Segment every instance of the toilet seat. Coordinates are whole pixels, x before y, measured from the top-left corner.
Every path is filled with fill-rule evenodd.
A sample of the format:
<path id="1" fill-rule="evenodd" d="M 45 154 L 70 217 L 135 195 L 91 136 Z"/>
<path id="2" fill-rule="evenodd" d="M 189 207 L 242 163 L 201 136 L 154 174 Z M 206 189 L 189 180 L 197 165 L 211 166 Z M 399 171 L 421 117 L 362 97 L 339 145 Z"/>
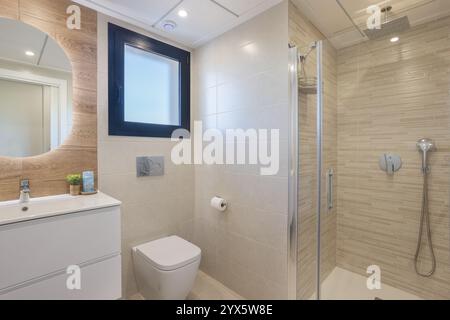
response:
<path id="1" fill-rule="evenodd" d="M 201 249 L 185 240 L 175 236 L 169 237 L 150 242 L 134 248 L 136 253 L 143 258 L 154 267 L 163 271 L 173 271 L 184 267 L 201 259 Z"/>

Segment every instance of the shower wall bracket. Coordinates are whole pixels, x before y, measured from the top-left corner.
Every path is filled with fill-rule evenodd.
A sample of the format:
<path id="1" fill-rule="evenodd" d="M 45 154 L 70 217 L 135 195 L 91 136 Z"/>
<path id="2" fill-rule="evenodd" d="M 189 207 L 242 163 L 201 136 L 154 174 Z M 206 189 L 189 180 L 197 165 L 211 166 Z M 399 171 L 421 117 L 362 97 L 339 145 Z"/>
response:
<path id="1" fill-rule="evenodd" d="M 402 165 L 402 160 L 400 156 L 393 154 L 386 153 L 381 156 L 379 160 L 380 169 L 384 171 L 389 175 L 391 176 L 393 175 L 401 169 Z"/>

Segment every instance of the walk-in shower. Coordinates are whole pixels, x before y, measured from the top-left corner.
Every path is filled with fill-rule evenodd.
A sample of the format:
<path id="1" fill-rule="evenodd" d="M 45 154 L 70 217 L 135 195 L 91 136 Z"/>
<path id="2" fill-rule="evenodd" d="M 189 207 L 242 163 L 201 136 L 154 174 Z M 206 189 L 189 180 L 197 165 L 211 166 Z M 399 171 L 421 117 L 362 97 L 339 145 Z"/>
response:
<path id="1" fill-rule="evenodd" d="M 444 13 L 425 22 L 417 19 L 408 8 L 391 1 L 384 11 L 381 29 L 366 31 L 365 6 L 356 1 L 340 0 L 334 14 L 349 18 L 348 29 L 324 34 L 294 6 L 290 5 L 290 90 L 291 102 L 289 202 L 289 295 L 291 299 L 401 299 L 450 299 L 450 220 L 448 196 L 450 192 L 450 165 L 447 152 L 450 148 L 450 79 L 447 74 L 450 69 L 450 15 Z M 368 0 L 364 5 L 377 3 Z"/>

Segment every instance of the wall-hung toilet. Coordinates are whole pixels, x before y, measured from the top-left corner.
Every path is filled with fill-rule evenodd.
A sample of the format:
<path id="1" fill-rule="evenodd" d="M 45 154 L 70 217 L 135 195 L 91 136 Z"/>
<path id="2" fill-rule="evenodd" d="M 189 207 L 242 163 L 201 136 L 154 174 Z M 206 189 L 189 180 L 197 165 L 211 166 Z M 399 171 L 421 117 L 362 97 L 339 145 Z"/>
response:
<path id="1" fill-rule="evenodd" d="M 145 299 L 152 300 L 185 300 L 192 289 L 199 269 L 201 258 L 201 250 L 196 246 L 176 236 L 172 236 L 143 244 L 132 249 L 135 272 L 137 284 L 141 294 Z"/>

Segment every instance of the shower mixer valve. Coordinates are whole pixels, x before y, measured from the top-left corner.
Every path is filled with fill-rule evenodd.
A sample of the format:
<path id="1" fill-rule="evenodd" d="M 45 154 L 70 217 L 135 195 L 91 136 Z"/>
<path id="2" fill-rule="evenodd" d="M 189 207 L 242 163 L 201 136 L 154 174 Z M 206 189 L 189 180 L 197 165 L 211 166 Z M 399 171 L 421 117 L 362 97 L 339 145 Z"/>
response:
<path id="1" fill-rule="evenodd" d="M 388 175 L 394 175 L 394 173 L 400 170 L 402 166 L 402 160 L 400 156 L 393 154 L 385 154 L 380 157 L 379 162 L 379 163 L 381 170 L 385 171 Z"/>

